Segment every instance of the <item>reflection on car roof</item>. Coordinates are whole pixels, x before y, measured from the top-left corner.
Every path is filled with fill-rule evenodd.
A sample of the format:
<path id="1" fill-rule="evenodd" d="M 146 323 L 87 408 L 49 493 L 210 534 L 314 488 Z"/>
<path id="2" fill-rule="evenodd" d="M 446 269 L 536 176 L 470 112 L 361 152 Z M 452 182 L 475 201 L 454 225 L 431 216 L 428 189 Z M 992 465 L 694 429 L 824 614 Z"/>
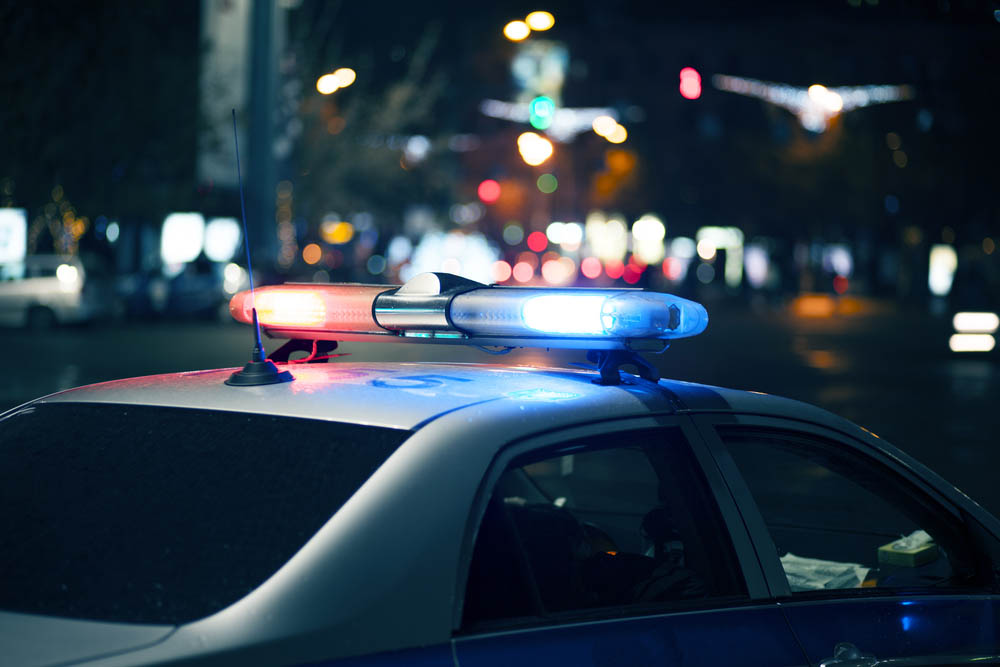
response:
<path id="1" fill-rule="evenodd" d="M 656 384 L 632 377 L 620 386 L 600 386 L 592 382 L 596 373 L 583 370 L 437 363 L 340 362 L 336 363 L 292 365 L 295 382 L 237 389 L 223 384 L 233 369 L 157 375 L 112 381 L 69 390 L 41 399 L 45 401 L 109 402 L 240 411 L 413 429 L 441 415 L 480 403 L 506 401 L 513 411 L 544 409 L 577 414 L 585 422 L 591 409 L 593 418 L 693 411 L 734 411 L 794 417 L 841 428 L 848 423 L 823 410 L 788 399 L 685 382 L 662 380 Z"/>

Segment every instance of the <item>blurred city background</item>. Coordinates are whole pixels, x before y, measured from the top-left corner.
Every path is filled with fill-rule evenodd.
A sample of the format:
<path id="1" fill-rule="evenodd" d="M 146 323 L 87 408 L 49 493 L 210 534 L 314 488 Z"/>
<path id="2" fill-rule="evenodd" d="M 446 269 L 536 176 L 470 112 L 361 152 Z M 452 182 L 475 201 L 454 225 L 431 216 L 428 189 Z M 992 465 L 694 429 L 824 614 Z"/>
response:
<path id="1" fill-rule="evenodd" d="M 993 482 L 1000 411 L 996 313 L 1000 308 L 1000 137 L 996 109 L 1000 78 L 1000 0 L 865 0 L 724 2 L 358 3 L 312 0 L 198 0 L 119 2 L 3 2 L 0 72 L 0 340 L 8 351 L 0 408 L 9 408 L 40 394 L 121 376 L 243 364 L 249 355 L 249 333 L 228 318 L 228 298 L 248 285 L 231 110 L 235 109 L 255 284 L 340 281 L 397 284 L 422 271 L 445 271 L 501 285 L 640 287 L 675 293 L 706 303 L 712 321 L 706 333 L 654 359 L 667 377 L 788 395 L 832 409 L 912 452 L 995 512 L 1000 511 L 1000 492 Z M 359 359 L 427 357 L 490 361 L 478 351 L 347 344 L 342 347 Z M 513 352 L 511 363 L 566 364 L 583 358 L 534 352 Z"/>

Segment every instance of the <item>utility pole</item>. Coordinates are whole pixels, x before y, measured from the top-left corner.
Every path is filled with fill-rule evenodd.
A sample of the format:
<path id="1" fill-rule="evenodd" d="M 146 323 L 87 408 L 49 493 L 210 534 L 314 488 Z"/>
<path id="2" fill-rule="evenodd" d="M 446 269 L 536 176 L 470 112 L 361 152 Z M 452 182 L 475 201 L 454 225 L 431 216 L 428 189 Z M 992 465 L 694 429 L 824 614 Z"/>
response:
<path id="1" fill-rule="evenodd" d="M 249 112 L 249 141 L 246 197 L 248 202 L 249 238 L 256 264 L 262 268 L 274 266 L 278 248 L 275 221 L 277 169 L 274 153 L 276 102 L 278 95 L 278 61 L 284 45 L 285 10 L 278 7 L 275 0 L 252 0 L 249 84 L 250 95 Z"/>

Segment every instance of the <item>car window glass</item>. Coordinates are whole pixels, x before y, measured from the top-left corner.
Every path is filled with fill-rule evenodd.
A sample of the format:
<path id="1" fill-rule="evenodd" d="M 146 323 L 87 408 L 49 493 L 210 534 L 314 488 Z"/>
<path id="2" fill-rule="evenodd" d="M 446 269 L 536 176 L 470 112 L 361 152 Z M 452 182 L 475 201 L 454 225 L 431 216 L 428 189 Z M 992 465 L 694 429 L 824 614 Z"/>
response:
<path id="1" fill-rule="evenodd" d="M 578 441 L 515 460 L 498 480 L 479 529 L 467 586 L 463 626 L 469 627 L 485 621 L 535 618 L 589 610 L 632 608 L 634 612 L 746 595 L 722 519 L 710 497 L 707 486 L 678 429 L 649 429 Z"/>
<path id="2" fill-rule="evenodd" d="M 282 566 L 341 506 L 410 433 L 402 430 L 257 414 L 131 405 L 54 403 L 27 407 L 0 421 L 0 601 L 0 610 L 118 622 L 169 624 L 187 622 L 218 611 L 246 595 Z"/>
<path id="3" fill-rule="evenodd" d="M 729 450 L 765 520 L 793 594 L 828 590 L 959 586 L 969 584 L 975 576 L 970 563 L 968 542 L 961 524 L 889 470 L 871 461 L 854 458 L 832 444 L 773 434 L 753 434 L 723 431 Z"/>

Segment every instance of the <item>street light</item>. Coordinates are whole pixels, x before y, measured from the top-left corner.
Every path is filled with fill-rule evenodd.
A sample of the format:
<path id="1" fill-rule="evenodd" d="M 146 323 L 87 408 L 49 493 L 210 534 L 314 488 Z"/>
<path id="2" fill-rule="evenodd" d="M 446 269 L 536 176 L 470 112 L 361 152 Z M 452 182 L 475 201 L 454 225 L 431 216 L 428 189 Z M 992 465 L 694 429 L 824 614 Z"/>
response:
<path id="1" fill-rule="evenodd" d="M 554 149 L 551 141 L 533 132 L 525 132 L 520 135 L 517 140 L 518 148 L 522 158 L 528 165 L 537 166 L 542 164 L 552 156 Z"/>
<path id="2" fill-rule="evenodd" d="M 554 18 L 552 14 L 546 11 L 533 11 L 527 15 L 525 21 L 532 31 L 544 31 L 553 27 L 554 23 Z"/>
<path id="3" fill-rule="evenodd" d="M 503 30 L 505 37 L 511 41 L 521 41 L 527 38 L 530 34 L 531 30 L 526 22 L 519 20 L 508 22 Z"/>
<path id="4" fill-rule="evenodd" d="M 347 68 L 339 68 L 332 73 L 324 75 L 318 78 L 316 85 L 317 91 L 324 95 L 329 95 L 337 90 L 351 85 L 356 79 L 356 73 L 353 69 Z"/>

